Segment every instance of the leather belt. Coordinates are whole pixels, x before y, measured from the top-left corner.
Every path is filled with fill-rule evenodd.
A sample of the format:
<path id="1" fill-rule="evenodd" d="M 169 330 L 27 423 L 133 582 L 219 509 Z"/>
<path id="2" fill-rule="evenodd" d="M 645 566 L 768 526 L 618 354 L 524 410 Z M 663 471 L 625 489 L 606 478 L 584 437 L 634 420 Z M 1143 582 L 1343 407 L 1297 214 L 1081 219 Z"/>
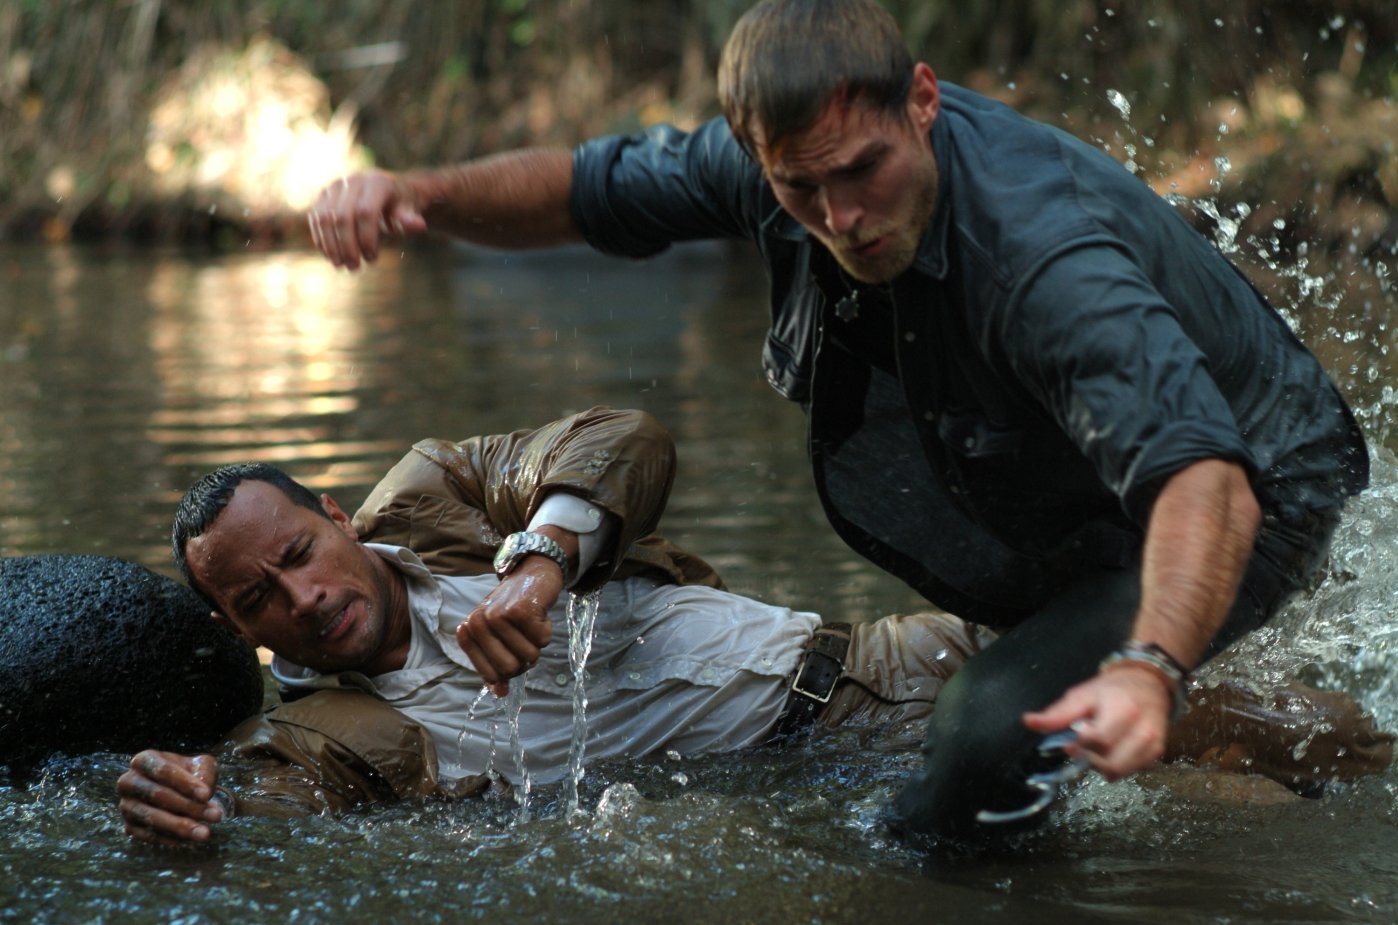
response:
<path id="1" fill-rule="evenodd" d="M 807 729 L 812 725 L 823 707 L 830 699 L 838 682 L 843 675 L 843 662 L 850 644 L 852 625 L 847 623 L 831 623 L 818 628 L 808 642 L 793 674 L 787 701 L 773 729 L 772 737 L 787 736 Z"/>

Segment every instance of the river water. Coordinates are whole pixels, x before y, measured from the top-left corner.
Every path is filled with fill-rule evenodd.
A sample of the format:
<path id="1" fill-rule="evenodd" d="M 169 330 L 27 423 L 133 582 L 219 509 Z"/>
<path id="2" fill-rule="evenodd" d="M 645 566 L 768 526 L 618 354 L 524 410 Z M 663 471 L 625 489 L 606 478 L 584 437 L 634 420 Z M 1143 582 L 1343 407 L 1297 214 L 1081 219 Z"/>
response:
<path id="1" fill-rule="evenodd" d="M 388 255 L 369 273 L 339 274 L 307 252 L 203 254 L 8 246 L 0 250 L 0 555 L 91 551 L 133 559 L 168 574 L 168 519 L 181 492 L 201 472 L 230 460 L 270 460 L 350 508 L 415 439 L 508 431 L 598 404 L 647 408 L 673 428 L 681 467 L 662 532 L 715 563 L 734 590 L 848 621 L 916 607 L 918 598 L 849 554 L 824 524 L 805 465 L 801 411 L 770 392 L 759 369 L 766 277 L 749 255 L 720 246 L 687 247 L 637 268 L 572 249 L 523 257 L 437 247 Z M 846 730 L 801 746 L 700 759 L 677 756 L 587 767 L 577 813 L 566 813 L 563 785 L 533 789 L 526 820 L 513 798 L 380 806 L 336 818 L 240 819 L 222 827 L 215 849 L 181 855 L 129 843 L 114 812 L 113 784 L 126 755 L 58 756 L 32 781 L 0 780 L 0 922 L 448 922 L 487 917 L 502 921 L 846 922 L 924 920 L 986 922 L 1333 922 L 1398 920 L 1398 771 L 1328 792 L 1322 799 L 1237 804 L 1162 771 L 1113 786 L 1091 779 L 1070 793 L 1050 825 L 1010 858 L 935 861 L 886 836 L 877 811 L 917 760 L 915 734 Z M 1265 274 L 1266 284 L 1354 402 L 1377 448 L 1374 489 L 1352 506 L 1337 538 L 1331 579 L 1210 672 L 1264 682 L 1293 677 L 1351 691 L 1391 729 L 1398 728 L 1398 634 L 1389 615 L 1398 601 L 1398 472 L 1385 448 L 1394 418 L 1393 296 L 1375 267 L 1328 277 L 1294 263 Z"/>

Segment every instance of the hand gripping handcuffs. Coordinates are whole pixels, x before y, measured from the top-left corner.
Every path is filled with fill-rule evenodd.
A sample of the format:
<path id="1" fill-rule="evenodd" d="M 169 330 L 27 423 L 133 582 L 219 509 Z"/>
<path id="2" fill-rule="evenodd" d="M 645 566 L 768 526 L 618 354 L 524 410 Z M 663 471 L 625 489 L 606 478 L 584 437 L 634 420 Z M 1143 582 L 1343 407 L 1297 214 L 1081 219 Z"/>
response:
<path id="1" fill-rule="evenodd" d="M 1091 763 L 1084 752 L 1067 759 L 1066 747 L 1078 742 L 1077 730 L 1072 727 L 1046 735 L 1037 747 L 1038 754 L 1045 758 L 1062 757 L 1063 763 L 1049 770 L 1027 776 L 1025 786 L 1036 794 L 1025 807 L 1002 811 L 984 809 L 977 812 L 976 821 L 987 824 L 1005 824 L 1031 818 L 1047 809 L 1056 797 L 1061 787 L 1081 777 Z M 1158 645 L 1128 641 L 1121 649 L 1108 656 L 1099 666 L 1099 670 L 1123 661 L 1135 661 L 1149 665 L 1173 682 L 1172 695 L 1172 722 L 1178 719 L 1185 706 L 1189 673 L 1178 661 Z"/>

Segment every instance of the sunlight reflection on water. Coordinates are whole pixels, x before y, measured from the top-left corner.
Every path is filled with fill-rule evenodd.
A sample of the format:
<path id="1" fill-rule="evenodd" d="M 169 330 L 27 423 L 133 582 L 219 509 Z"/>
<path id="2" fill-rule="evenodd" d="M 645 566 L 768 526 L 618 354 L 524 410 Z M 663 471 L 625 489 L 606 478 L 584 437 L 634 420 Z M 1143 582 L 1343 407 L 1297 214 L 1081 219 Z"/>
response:
<path id="1" fill-rule="evenodd" d="M 0 251 L 12 298 L 0 308 L 0 553 L 101 552 L 134 559 L 168 574 L 168 519 L 181 492 L 203 470 L 239 459 L 269 460 L 351 506 L 417 438 L 506 431 L 599 403 L 650 409 L 674 430 L 682 464 L 662 532 L 714 562 L 735 590 L 845 620 L 916 607 L 918 599 L 848 553 L 823 522 L 806 469 L 802 415 L 763 383 L 758 361 L 766 314 L 763 271 L 748 259 L 711 248 L 682 251 L 637 269 L 570 251 L 527 258 L 441 250 L 389 257 L 359 277 L 334 272 L 309 254 L 157 255 L 26 248 Z M 884 833 L 877 811 L 917 760 L 915 729 L 900 739 L 847 730 L 806 746 L 698 760 L 678 758 L 587 767 L 578 819 L 566 816 L 560 787 L 535 789 L 529 823 L 518 826 L 512 800 L 378 807 L 338 819 L 236 820 L 214 852 L 174 857 L 127 844 L 111 804 L 120 757 L 58 758 L 36 782 L 0 784 L 0 917 L 43 920 L 329 921 L 453 921 L 485 913 L 511 920 L 619 921 L 662 915 L 673 921 L 861 921 L 915 917 L 976 921 L 1347 921 L 1390 920 L 1398 909 L 1398 789 L 1393 772 L 1313 801 L 1224 809 L 1140 784 L 1087 783 L 1069 796 L 1060 821 L 1016 859 L 934 866 Z M 1216 670 L 1256 677 L 1295 677 L 1351 689 L 1390 726 L 1398 724 L 1392 603 L 1398 596 L 1398 469 L 1378 459 L 1373 490 L 1351 510 L 1336 542 L 1334 579 L 1279 618 L 1286 643 L 1242 648 Z M 1388 433 L 1392 302 L 1371 279 L 1355 299 L 1288 307 L 1375 433 Z"/>

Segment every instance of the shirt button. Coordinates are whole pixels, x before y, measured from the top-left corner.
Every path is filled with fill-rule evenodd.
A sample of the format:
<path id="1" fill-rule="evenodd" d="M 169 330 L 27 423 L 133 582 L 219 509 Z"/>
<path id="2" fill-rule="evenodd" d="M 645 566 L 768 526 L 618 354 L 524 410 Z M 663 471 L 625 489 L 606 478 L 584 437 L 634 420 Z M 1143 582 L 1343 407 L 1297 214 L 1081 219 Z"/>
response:
<path id="1" fill-rule="evenodd" d="M 628 676 L 630 680 L 635 681 L 639 681 L 641 677 L 640 673 L 634 671 L 630 672 Z"/>
<path id="2" fill-rule="evenodd" d="M 929 410 L 924 412 L 923 416 L 925 420 L 930 421 L 935 420 L 935 413 Z"/>
<path id="3" fill-rule="evenodd" d="M 770 657 L 762 657 L 762 665 L 770 667 L 773 663 L 773 659 Z"/>
<path id="4" fill-rule="evenodd" d="M 711 668 L 705 668 L 700 672 L 700 677 L 704 679 L 712 679 L 715 675 L 715 671 Z"/>
<path id="5" fill-rule="evenodd" d="M 967 436 L 964 441 L 964 446 L 968 449 L 974 448 L 975 444 L 975 440 L 974 437 Z"/>
<path id="6" fill-rule="evenodd" d="M 566 686 L 569 682 L 570 678 L 568 674 L 560 671 L 555 677 L 556 683 L 560 686 Z"/>
<path id="7" fill-rule="evenodd" d="M 917 335 L 913 332 L 909 331 L 904 334 L 905 341 L 909 342 L 913 342 Z"/>

